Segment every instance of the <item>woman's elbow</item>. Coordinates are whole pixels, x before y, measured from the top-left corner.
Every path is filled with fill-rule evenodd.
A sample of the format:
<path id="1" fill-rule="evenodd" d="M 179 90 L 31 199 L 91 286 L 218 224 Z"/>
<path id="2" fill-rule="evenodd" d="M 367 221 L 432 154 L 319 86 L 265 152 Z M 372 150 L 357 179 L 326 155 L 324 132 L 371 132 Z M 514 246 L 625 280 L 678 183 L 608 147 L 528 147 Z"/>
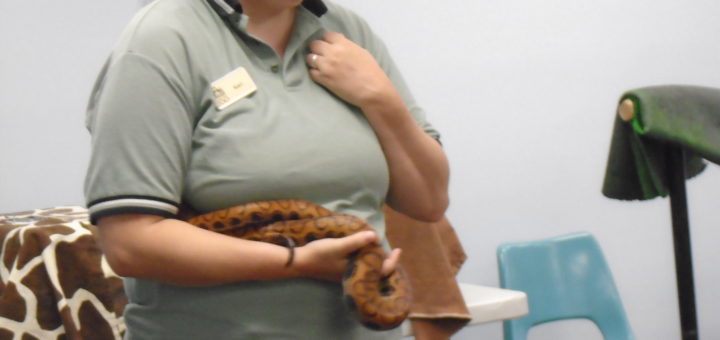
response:
<path id="1" fill-rule="evenodd" d="M 139 271 L 141 267 L 137 262 L 138 261 L 137 256 L 133 251 L 124 247 L 117 243 L 113 244 L 114 243 L 101 242 L 101 250 L 108 264 L 114 273 L 122 277 L 136 277 L 140 276 Z"/>
<path id="2" fill-rule="evenodd" d="M 423 215 L 419 220 L 426 222 L 436 222 L 441 220 L 444 216 L 449 204 L 449 201 L 446 197 L 445 199 L 439 200 L 435 202 L 427 209 Z"/>
<path id="3" fill-rule="evenodd" d="M 134 276 L 132 270 L 131 260 L 129 260 L 127 254 L 122 254 L 118 251 L 112 251 L 104 247 L 102 251 L 108 264 L 114 273 L 122 277 L 127 277 Z"/>
<path id="4" fill-rule="evenodd" d="M 134 219 L 129 215 L 119 215 L 100 219 L 98 226 L 98 244 L 110 267 L 117 275 L 125 277 L 138 277 L 142 268 L 142 261 L 136 236 L 141 226 L 150 224 L 153 220 Z"/>
<path id="5" fill-rule="evenodd" d="M 449 202 L 449 198 L 445 196 L 443 197 L 434 197 L 434 199 L 425 201 L 420 204 L 414 204 L 411 206 L 402 208 L 398 206 L 397 210 L 409 217 L 419 221 L 430 223 L 440 221 L 445 215 Z"/>

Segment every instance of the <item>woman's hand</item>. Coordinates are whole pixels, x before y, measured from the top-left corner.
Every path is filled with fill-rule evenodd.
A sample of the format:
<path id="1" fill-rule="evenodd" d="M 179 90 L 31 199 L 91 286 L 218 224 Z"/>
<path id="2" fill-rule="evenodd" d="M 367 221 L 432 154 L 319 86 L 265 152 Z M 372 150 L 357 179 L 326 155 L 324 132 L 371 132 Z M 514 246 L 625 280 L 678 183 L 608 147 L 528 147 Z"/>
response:
<path id="1" fill-rule="evenodd" d="M 340 281 L 342 278 L 348 266 L 348 259 L 350 254 L 369 244 L 379 242 L 376 234 L 371 231 L 365 231 L 341 238 L 334 239 L 330 238 L 317 240 L 309 243 L 305 246 L 296 248 L 296 259 L 292 266 L 296 268 L 299 276 L 332 281 Z M 395 269 L 399 260 L 400 253 L 400 249 L 394 249 L 390 254 L 383 264 L 382 272 L 383 276 L 390 275 Z"/>
<path id="2" fill-rule="evenodd" d="M 375 59 L 368 51 L 346 38 L 343 34 L 335 32 L 328 32 L 323 35 L 322 40 L 313 41 L 310 45 L 311 53 L 306 57 L 310 70 L 311 79 L 324 86 L 342 99 L 349 103 L 362 108 L 369 104 L 384 100 L 382 96 L 395 92 L 395 88 Z"/>

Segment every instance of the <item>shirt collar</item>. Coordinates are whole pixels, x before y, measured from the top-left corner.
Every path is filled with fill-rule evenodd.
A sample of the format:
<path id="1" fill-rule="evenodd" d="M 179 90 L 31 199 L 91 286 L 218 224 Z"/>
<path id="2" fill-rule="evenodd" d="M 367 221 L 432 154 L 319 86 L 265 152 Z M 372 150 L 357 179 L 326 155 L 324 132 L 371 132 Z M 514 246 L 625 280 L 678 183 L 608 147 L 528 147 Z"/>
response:
<path id="1" fill-rule="evenodd" d="M 210 5 L 223 17 L 232 15 L 237 13 L 240 14 L 243 12 L 241 4 L 238 0 L 207 0 Z M 322 0 L 304 0 L 301 5 L 314 14 L 319 17 L 326 13 L 328 9 Z"/>

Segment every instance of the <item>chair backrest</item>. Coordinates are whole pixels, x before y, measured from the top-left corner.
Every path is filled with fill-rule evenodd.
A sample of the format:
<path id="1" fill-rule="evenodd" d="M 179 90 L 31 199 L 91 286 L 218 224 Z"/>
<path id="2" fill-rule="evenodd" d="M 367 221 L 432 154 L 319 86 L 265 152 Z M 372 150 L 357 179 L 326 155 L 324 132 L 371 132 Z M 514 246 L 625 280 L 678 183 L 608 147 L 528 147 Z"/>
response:
<path id="1" fill-rule="evenodd" d="M 526 340 L 529 328 L 542 323 L 565 319 L 583 318 L 593 321 L 603 334 L 606 340 L 629 340 L 634 338 L 609 268 L 598 244 L 594 237 L 586 232 L 572 234 L 539 241 L 508 243 L 499 246 L 497 254 L 502 288 L 524 291 L 528 296 L 529 314 L 524 317 L 504 322 L 505 340 Z"/>

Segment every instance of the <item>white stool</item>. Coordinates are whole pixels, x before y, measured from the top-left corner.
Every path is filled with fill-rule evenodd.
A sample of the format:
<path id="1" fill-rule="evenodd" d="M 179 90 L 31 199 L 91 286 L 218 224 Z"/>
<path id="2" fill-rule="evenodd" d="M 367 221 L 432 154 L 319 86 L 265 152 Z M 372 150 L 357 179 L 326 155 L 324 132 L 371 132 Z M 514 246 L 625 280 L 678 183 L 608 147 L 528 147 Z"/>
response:
<path id="1" fill-rule="evenodd" d="M 459 286 L 462 294 L 472 318 L 468 324 L 469 325 L 512 319 L 526 315 L 529 312 L 527 300 L 527 296 L 524 292 L 499 288 L 476 285 L 464 283 L 460 283 Z M 411 326 L 408 319 L 401 325 L 404 336 L 412 336 L 412 331 Z"/>

